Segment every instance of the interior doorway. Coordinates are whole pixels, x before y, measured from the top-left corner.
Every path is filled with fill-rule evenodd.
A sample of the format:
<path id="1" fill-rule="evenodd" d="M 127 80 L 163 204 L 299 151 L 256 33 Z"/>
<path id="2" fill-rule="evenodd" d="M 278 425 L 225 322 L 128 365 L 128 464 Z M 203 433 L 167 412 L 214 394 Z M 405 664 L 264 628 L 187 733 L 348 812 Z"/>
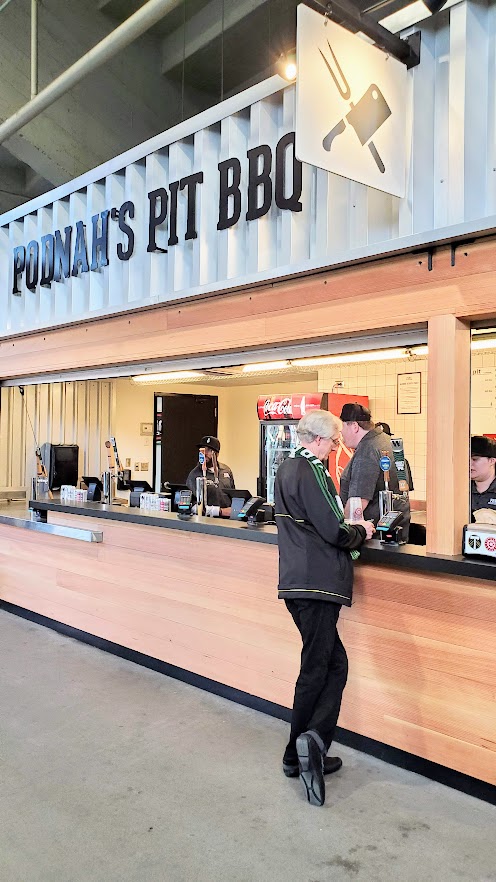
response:
<path id="1" fill-rule="evenodd" d="M 184 484 L 187 476 L 198 460 L 198 450 L 197 445 L 203 435 L 217 435 L 218 427 L 218 397 L 210 395 L 164 393 L 155 395 L 155 426 L 154 485 L 155 491 L 163 489 L 164 482 Z"/>

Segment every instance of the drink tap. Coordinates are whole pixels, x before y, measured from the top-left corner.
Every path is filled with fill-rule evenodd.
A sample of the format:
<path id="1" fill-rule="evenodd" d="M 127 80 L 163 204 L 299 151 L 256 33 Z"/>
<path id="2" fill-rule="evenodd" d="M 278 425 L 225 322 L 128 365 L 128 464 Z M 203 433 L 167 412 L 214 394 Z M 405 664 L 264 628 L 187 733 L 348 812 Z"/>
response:
<path id="1" fill-rule="evenodd" d="M 202 472 L 202 476 L 198 478 L 196 482 L 197 500 L 197 509 L 199 515 L 206 516 L 207 494 L 207 473 L 206 450 L 204 447 L 199 447 L 199 462 Z"/>

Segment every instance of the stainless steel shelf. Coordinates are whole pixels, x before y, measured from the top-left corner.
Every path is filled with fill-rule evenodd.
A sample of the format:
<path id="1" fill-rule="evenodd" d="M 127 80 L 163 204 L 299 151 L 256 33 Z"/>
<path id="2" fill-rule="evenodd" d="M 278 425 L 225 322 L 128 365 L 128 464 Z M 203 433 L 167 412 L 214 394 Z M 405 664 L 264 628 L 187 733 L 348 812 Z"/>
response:
<path id="1" fill-rule="evenodd" d="M 0 514 L 0 523 L 2 524 L 36 532 L 46 533 L 87 542 L 95 542 L 99 543 L 103 542 L 103 531 L 90 530 L 48 523 L 40 521 L 31 520 L 30 518 L 13 517 L 5 514 Z"/>

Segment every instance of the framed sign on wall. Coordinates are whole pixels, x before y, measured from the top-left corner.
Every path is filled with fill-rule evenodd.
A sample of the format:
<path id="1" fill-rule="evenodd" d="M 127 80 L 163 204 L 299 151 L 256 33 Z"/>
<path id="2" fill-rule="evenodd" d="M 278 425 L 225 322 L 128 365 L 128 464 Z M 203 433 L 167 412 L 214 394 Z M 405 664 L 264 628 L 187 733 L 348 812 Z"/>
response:
<path id="1" fill-rule="evenodd" d="M 421 414 L 421 372 L 414 372 L 412 373 L 403 373 L 397 375 L 397 414 Z"/>

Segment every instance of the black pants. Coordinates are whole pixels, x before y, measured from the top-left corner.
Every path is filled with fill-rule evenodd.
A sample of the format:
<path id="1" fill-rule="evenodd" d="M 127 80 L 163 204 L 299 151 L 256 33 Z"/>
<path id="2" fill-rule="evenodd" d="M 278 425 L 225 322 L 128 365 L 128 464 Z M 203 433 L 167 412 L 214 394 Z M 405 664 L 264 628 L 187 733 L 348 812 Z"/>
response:
<path id="1" fill-rule="evenodd" d="M 290 737 L 283 759 L 289 763 L 297 760 L 296 739 L 303 731 L 316 730 L 328 750 L 333 739 L 341 705 L 342 694 L 347 680 L 348 664 L 346 652 L 337 632 L 337 623 L 341 605 L 330 602 L 317 600 L 286 600 L 286 605 L 302 637 L 301 667 L 295 688 Z"/>

